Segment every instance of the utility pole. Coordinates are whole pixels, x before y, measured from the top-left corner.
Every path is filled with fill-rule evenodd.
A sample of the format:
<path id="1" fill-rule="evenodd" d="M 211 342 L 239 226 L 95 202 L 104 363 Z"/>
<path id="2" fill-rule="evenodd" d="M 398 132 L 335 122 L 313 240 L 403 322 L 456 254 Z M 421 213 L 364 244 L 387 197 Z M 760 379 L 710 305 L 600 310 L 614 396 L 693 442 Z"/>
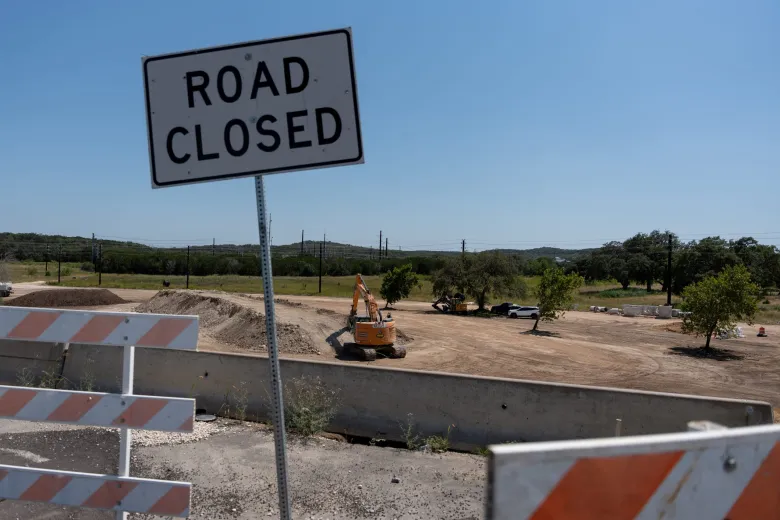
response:
<path id="1" fill-rule="evenodd" d="M 462 242 L 462 255 L 465 255 L 465 239 L 463 239 Z"/>
<path id="2" fill-rule="evenodd" d="M 95 244 L 95 235 L 96 234 L 92 233 L 91 248 L 91 261 L 93 265 L 96 263 L 96 256 L 95 251 L 96 253 Z"/>
<path id="3" fill-rule="evenodd" d="M 301 237 L 301 256 L 305 255 L 304 254 L 304 230 L 302 230 Z"/>
<path id="4" fill-rule="evenodd" d="M 61 283 L 61 262 L 62 250 L 62 246 L 60 243 L 58 250 L 58 284 Z"/>
<path id="5" fill-rule="evenodd" d="M 46 247 L 45 266 L 45 273 L 47 273 L 49 272 L 48 268 L 49 256 L 49 246 L 47 242 Z"/>
<path id="6" fill-rule="evenodd" d="M 102 244 L 99 244 L 98 249 L 98 259 L 97 257 L 98 265 L 98 272 L 99 280 L 98 286 L 102 285 Z"/>
<path id="7" fill-rule="evenodd" d="M 388 240 L 389 239 L 385 238 L 385 258 L 388 258 Z"/>
<path id="8" fill-rule="evenodd" d="M 320 244 L 319 259 L 319 284 L 318 293 L 322 293 L 322 269 L 323 247 L 323 243 Z"/>
<path id="9" fill-rule="evenodd" d="M 668 232 L 668 244 L 667 267 L 666 277 L 667 289 L 667 306 L 671 306 L 672 288 L 672 234 Z"/>
<path id="10" fill-rule="evenodd" d="M 186 272 L 186 287 L 188 290 L 189 286 L 190 266 L 190 247 L 188 244 L 187 249 Z"/>
<path id="11" fill-rule="evenodd" d="M 215 256 L 215 238 L 213 238 L 212 249 L 212 256 Z"/>
<path id="12" fill-rule="evenodd" d="M 382 230 L 380 230 L 379 241 L 379 258 L 381 261 L 382 255 Z"/>

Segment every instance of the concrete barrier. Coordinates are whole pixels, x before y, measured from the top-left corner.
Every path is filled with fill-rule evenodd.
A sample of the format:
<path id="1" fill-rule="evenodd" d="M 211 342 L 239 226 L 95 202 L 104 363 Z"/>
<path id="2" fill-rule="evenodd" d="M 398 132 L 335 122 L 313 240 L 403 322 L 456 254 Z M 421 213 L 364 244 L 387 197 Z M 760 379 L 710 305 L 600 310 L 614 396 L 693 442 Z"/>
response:
<path id="1" fill-rule="evenodd" d="M 659 306 L 658 309 L 657 313 L 657 317 L 661 319 L 670 319 L 672 316 L 672 310 L 673 310 L 671 306 Z"/>
<path id="2" fill-rule="evenodd" d="M 633 317 L 640 316 L 643 310 L 642 306 L 627 304 L 623 304 L 623 315 L 627 317 Z"/>
<path id="3" fill-rule="evenodd" d="M 285 381 L 303 376 L 318 377 L 330 388 L 340 390 L 339 410 L 329 430 L 351 435 L 402 441 L 401 424 L 411 415 L 417 431 L 423 436 L 446 433 L 448 425 L 454 424 L 450 439 L 453 446 L 460 449 L 471 449 L 493 443 L 614 436 L 616 418 L 622 419 L 622 433 L 628 435 L 686 431 L 688 421 L 707 419 L 730 427 L 772 423 L 772 409 L 768 403 L 614 389 L 373 367 L 362 365 L 282 359 L 280 368 Z M 234 407 L 236 399 L 242 399 L 240 385 L 246 383 L 246 413 L 251 418 L 266 419 L 269 415 L 268 363 L 266 358 L 240 355 L 137 348 L 135 364 L 136 393 L 197 398 L 198 407 L 217 413 L 226 403 Z M 117 391 L 119 378 L 120 348 L 71 345 L 63 374 L 69 381 L 80 381 L 87 369 L 101 391 Z"/>
<path id="4" fill-rule="evenodd" d="M 31 379 L 37 382 L 45 372 L 58 374 L 62 365 L 62 357 L 65 348 L 64 344 L 4 340 L 0 340 L 0 384 L 11 385 L 16 385 L 25 383 L 24 379 Z"/>

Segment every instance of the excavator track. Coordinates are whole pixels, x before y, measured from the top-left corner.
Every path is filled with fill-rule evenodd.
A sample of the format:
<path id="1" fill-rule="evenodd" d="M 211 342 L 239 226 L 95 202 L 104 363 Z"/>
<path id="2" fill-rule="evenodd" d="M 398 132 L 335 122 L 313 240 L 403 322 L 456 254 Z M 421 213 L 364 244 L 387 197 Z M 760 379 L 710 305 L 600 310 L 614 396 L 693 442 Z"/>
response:
<path id="1" fill-rule="evenodd" d="M 387 358 L 399 359 L 406 357 L 406 347 L 399 345 L 382 346 L 374 348 L 361 346 L 354 343 L 349 343 L 345 345 L 349 351 L 364 361 L 375 361 L 379 356 Z"/>
<path id="2" fill-rule="evenodd" d="M 375 349 L 362 347 L 358 347 L 359 352 L 360 351 L 362 359 L 365 361 L 374 361 L 377 357 L 377 353 Z"/>
<path id="3" fill-rule="evenodd" d="M 406 350 L 404 346 L 397 345 L 393 345 L 386 348 L 387 353 L 388 357 L 393 358 L 406 358 Z"/>

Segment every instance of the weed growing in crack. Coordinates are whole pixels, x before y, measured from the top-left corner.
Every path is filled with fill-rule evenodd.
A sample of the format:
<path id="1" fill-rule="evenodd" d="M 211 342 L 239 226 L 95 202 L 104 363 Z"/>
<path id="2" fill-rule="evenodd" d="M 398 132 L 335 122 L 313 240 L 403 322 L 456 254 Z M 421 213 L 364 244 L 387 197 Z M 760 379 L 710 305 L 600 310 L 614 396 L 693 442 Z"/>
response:
<path id="1" fill-rule="evenodd" d="M 88 357 L 85 362 L 81 377 L 79 381 L 78 389 L 82 391 L 93 391 L 95 387 L 96 379 L 92 366 L 94 364 L 94 360 L 92 358 Z"/>
<path id="2" fill-rule="evenodd" d="M 454 428 L 454 425 L 448 425 L 447 431 L 445 436 L 436 435 L 426 438 L 425 444 L 430 447 L 431 451 L 435 453 L 443 453 L 449 450 L 450 446 L 449 438 L 452 428 Z"/>
<path id="3" fill-rule="evenodd" d="M 285 410 L 285 422 L 287 427 L 293 431 L 307 437 L 324 430 L 336 414 L 338 407 L 338 391 L 328 388 L 319 377 L 311 377 L 304 376 L 292 380 L 286 385 L 285 392 L 288 401 Z"/>
<path id="4" fill-rule="evenodd" d="M 234 418 L 240 421 L 245 421 L 247 417 L 247 411 L 249 399 L 249 391 L 247 382 L 242 381 L 237 384 L 232 386 L 231 395 L 234 411 Z"/>
<path id="5" fill-rule="evenodd" d="M 408 413 L 406 421 L 407 422 L 399 424 L 402 432 L 402 436 L 408 450 L 416 450 L 420 445 L 420 440 L 421 438 L 415 427 L 414 417 L 412 413 Z"/>
<path id="6" fill-rule="evenodd" d="M 43 371 L 38 387 L 43 388 L 52 389 L 56 389 L 59 384 L 62 380 L 62 378 L 59 374 L 58 370 L 53 369 Z"/>
<path id="7" fill-rule="evenodd" d="M 19 386 L 26 387 L 35 387 L 35 376 L 29 368 L 25 367 L 17 372 L 17 382 Z"/>

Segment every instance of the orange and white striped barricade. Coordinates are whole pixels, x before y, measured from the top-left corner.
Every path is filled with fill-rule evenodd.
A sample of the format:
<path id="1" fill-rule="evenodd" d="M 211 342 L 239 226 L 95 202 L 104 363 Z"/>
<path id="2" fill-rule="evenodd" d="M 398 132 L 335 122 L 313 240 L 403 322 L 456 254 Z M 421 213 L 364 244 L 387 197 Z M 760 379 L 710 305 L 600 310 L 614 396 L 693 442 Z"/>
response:
<path id="1" fill-rule="evenodd" d="M 700 431 L 655 435 L 491 446 L 488 475 L 487 519 L 492 520 L 582 520 L 643 520 L 647 519 L 682 520 L 759 520 L 780 518 L 780 424 L 726 429 L 696 428 Z"/>
<path id="2" fill-rule="evenodd" d="M 120 455 L 118 476 L 0 465 L 0 499 L 36 501 L 68 506 L 113 510 L 119 519 L 126 519 L 128 511 L 178 517 L 185 517 L 189 515 L 191 483 L 129 477 L 131 429 L 183 432 L 193 432 L 195 405 L 193 399 L 133 395 L 133 379 L 135 346 L 197 350 L 198 317 L 135 313 L 123 313 L 12 307 L 0 307 L 0 343 L 5 340 L 88 344 L 123 347 L 122 394 L 117 394 L 8 386 L 0 386 L 0 417 L 19 420 L 53 422 L 120 429 Z"/>

